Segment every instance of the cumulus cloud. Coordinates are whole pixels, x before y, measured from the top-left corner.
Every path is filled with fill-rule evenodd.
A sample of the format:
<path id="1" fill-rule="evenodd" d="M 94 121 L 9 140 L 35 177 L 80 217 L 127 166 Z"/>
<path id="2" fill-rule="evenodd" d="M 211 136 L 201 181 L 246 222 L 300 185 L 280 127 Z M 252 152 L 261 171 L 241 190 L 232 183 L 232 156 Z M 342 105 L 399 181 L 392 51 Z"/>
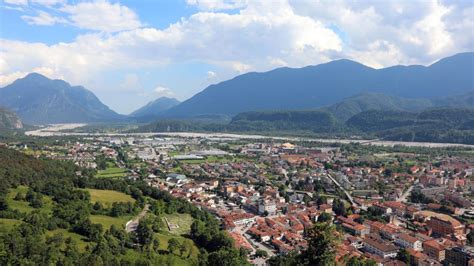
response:
<path id="1" fill-rule="evenodd" d="M 163 29 L 144 27 L 134 11 L 122 5 L 105 2 L 82 2 L 76 5 L 66 5 L 59 10 L 67 15 L 68 21 L 78 27 L 96 32 L 78 36 L 73 42 L 48 45 L 39 43 L 5 40 L 0 40 L 0 56 L 4 61 L 0 76 L 2 80 L 18 72 L 28 72 L 40 67 L 49 68 L 55 77 L 63 76 L 70 81 L 85 84 L 105 71 L 133 69 L 191 62 L 200 62 L 212 65 L 214 74 L 218 71 L 220 80 L 246 71 L 262 71 L 281 66 L 297 67 L 325 62 L 343 57 L 353 59 L 374 67 L 380 67 L 398 64 L 428 64 L 438 59 L 455 53 L 474 49 L 472 34 L 474 27 L 474 4 L 432 1 L 369 1 L 365 2 L 335 1 L 294 0 L 289 2 L 281 0 L 269 1 L 209 1 L 189 0 L 188 4 L 198 6 L 200 11 Z M 219 11 L 223 9 L 239 9 L 231 14 Z M 46 19 L 42 23 L 52 23 Z"/>
<path id="2" fill-rule="evenodd" d="M 113 32 L 136 29 L 141 26 L 141 24 L 135 12 L 129 8 L 118 3 L 113 4 L 106 1 L 100 1 L 96 2 L 81 2 L 76 5 L 67 5 L 61 8 L 61 10 L 69 15 L 68 17 L 71 22 L 76 26 L 83 29 L 103 31 L 106 32 Z"/>
<path id="3" fill-rule="evenodd" d="M 21 8 L 18 6 L 29 6 L 29 8 L 38 14 L 32 15 L 24 15 L 20 17 L 29 24 L 36 25 L 54 25 L 58 23 L 66 23 L 72 26 L 88 30 L 106 32 L 110 33 L 135 29 L 142 26 L 137 14 L 131 9 L 118 3 L 112 3 L 106 0 L 102 0 L 91 2 L 80 2 L 76 4 L 69 4 L 64 0 L 41 0 L 19 1 L 11 0 L 7 2 L 13 6 L 5 6 L 5 8 Z M 58 15 L 54 16 L 42 9 L 53 11 Z"/>

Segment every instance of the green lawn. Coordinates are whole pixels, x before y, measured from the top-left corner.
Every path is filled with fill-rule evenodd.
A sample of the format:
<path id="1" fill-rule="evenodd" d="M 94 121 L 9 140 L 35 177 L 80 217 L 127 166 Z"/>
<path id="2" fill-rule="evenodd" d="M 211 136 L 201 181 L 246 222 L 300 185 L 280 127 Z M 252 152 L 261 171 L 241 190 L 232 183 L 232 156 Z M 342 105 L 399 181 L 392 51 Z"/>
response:
<path id="1" fill-rule="evenodd" d="M 173 238 L 177 239 L 180 243 L 184 244 L 187 248 L 188 252 L 183 255 L 186 257 L 189 255 L 191 257 L 197 257 L 199 254 L 199 250 L 198 248 L 192 240 L 184 237 L 168 233 L 169 232 L 165 232 L 161 233 L 155 233 L 155 238 L 157 238 L 158 239 L 160 243 L 159 248 L 161 250 L 168 250 L 168 241 Z"/>
<path id="2" fill-rule="evenodd" d="M 234 160 L 225 157 L 215 156 L 207 156 L 207 157 L 203 159 L 187 160 L 180 160 L 180 162 L 190 164 L 195 164 L 210 163 L 214 163 L 219 162 L 223 163 L 226 162 L 230 162 Z"/>
<path id="3" fill-rule="evenodd" d="M 110 229 L 109 228 L 113 225 L 114 225 L 119 228 L 125 228 L 125 224 L 132 219 L 133 219 L 133 216 L 112 217 L 104 215 L 91 215 L 90 218 L 91 222 L 96 224 L 100 224 L 102 225 L 104 230 Z"/>
<path id="4" fill-rule="evenodd" d="M 190 233 L 191 225 L 193 221 L 193 219 L 190 214 L 183 214 L 175 213 L 173 214 L 166 214 L 165 216 L 168 221 L 172 224 L 177 224 L 180 228 L 176 228 L 171 231 L 169 231 L 167 226 L 166 225 L 166 230 L 173 234 L 181 235 Z"/>
<path id="5" fill-rule="evenodd" d="M 21 193 L 25 196 L 28 190 L 28 187 L 24 186 L 19 186 L 15 189 L 10 189 L 10 190 L 7 196 L 7 200 L 8 204 L 11 209 L 20 211 L 21 212 L 28 213 L 36 209 L 32 208 L 34 207 L 29 206 L 29 202 L 25 201 L 18 201 L 13 199 L 16 197 L 17 193 Z M 53 202 L 51 198 L 47 196 L 43 195 L 42 199 L 43 201 L 43 207 L 40 208 L 41 212 L 43 212 L 46 214 L 50 214 L 52 210 L 53 204 Z"/>
<path id="6" fill-rule="evenodd" d="M 104 170 L 99 170 L 96 176 L 96 177 L 101 178 L 120 178 L 126 176 L 127 172 L 127 169 L 117 167 L 111 166 L 113 167 L 109 167 Z"/>
<path id="7" fill-rule="evenodd" d="M 106 206 L 109 206 L 113 204 L 111 203 L 118 202 L 135 202 L 135 200 L 131 196 L 124 193 L 110 190 L 87 189 L 86 189 L 90 194 L 92 203 L 99 202 Z"/>
<path id="8" fill-rule="evenodd" d="M 87 244 L 88 246 L 87 240 L 85 237 L 75 233 L 69 231 L 65 229 L 55 229 L 57 230 L 47 231 L 45 232 L 46 236 L 52 236 L 56 234 L 61 233 L 65 239 L 70 237 L 76 243 L 78 248 L 81 252 L 85 251 Z"/>
<path id="9" fill-rule="evenodd" d="M 22 223 L 24 223 L 23 222 L 19 220 L 13 219 L 0 218 L 0 234 L 5 233 L 11 230 L 16 226 Z"/>

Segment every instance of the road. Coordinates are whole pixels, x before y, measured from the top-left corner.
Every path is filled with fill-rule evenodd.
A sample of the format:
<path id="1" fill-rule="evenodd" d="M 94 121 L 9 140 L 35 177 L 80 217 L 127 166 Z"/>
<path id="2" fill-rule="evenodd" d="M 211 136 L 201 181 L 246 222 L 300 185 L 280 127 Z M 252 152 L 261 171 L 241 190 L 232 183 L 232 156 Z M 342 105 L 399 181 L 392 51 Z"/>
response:
<path id="1" fill-rule="evenodd" d="M 417 179 L 402 195 L 403 196 L 401 196 L 395 201 L 400 202 L 406 202 L 408 197 L 416 184 L 420 181 Z"/>
<path id="2" fill-rule="evenodd" d="M 127 233 L 133 232 L 137 229 L 140 219 L 142 219 L 147 213 L 149 209 L 149 204 L 146 204 L 142 211 L 133 219 L 129 221 L 126 223 L 126 227 L 125 229 Z"/>
<path id="3" fill-rule="evenodd" d="M 327 174 L 327 176 L 337 187 L 343 191 L 348 199 L 352 205 L 353 206 L 359 206 L 353 199 L 349 192 L 346 191 L 330 174 Z"/>
<path id="4" fill-rule="evenodd" d="M 260 249 L 266 251 L 268 253 L 268 257 L 271 257 L 275 255 L 274 251 L 266 246 L 255 240 L 249 235 L 245 233 L 243 235 L 252 245 L 253 246 L 258 248 L 256 249 Z"/>

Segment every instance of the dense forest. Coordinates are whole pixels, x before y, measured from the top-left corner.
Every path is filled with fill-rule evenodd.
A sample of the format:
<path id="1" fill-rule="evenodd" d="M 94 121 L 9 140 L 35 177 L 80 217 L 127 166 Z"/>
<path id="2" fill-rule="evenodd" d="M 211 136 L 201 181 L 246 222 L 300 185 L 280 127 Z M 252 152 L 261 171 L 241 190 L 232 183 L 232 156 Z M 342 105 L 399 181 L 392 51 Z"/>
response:
<path id="1" fill-rule="evenodd" d="M 78 168 L 71 162 L 35 158 L 0 146 L 0 220 L 15 222 L 11 229 L 0 227 L 0 265 L 7 265 L 177 265 L 218 265 L 222 263 L 229 265 L 246 265 L 245 252 L 235 249 L 232 240 L 220 228 L 219 222 L 208 212 L 201 210 L 184 200 L 173 198 L 168 193 L 149 186 L 145 182 L 120 179 L 99 179 L 93 177 L 93 171 Z M 190 237 L 200 249 L 198 257 L 181 256 L 183 247 L 178 241 L 169 240 L 168 251 L 158 250 L 159 240 L 153 237 L 154 232 L 161 230 L 161 216 L 165 213 L 186 213 L 192 216 L 194 221 L 191 227 Z M 106 229 L 100 224 L 93 223 L 90 218 L 92 214 L 121 215 L 125 213 L 131 215 L 135 214 L 146 205 L 150 205 L 150 215 L 140 221 L 136 231 L 128 234 L 124 229 L 114 225 Z M 112 190 L 125 193 L 135 199 L 134 203 L 118 203 L 108 207 L 92 204 L 89 193 L 84 188 Z M 26 193 L 16 193 L 15 201 L 23 201 L 35 210 L 29 212 L 22 212 L 11 207 L 7 198 L 8 192 L 20 186 L 29 188 Z M 86 247 L 81 249 L 76 240 L 62 233 L 50 234 L 59 230 L 68 234 L 79 235 L 81 239 L 85 239 Z M 43 207 L 47 202 L 52 210 L 45 212 Z"/>

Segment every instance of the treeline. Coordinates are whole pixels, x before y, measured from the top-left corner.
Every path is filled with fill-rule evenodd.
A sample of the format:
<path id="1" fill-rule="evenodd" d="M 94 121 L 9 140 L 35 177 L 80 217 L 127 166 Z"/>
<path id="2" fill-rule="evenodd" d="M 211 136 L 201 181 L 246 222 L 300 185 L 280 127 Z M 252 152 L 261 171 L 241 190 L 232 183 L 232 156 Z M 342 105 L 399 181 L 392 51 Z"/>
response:
<path id="1" fill-rule="evenodd" d="M 212 265 L 216 262 L 232 257 L 234 263 L 228 265 L 246 265 L 245 254 L 235 249 L 231 238 L 220 229 L 220 224 L 209 212 L 201 210 L 185 200 L 174 198 L 167 192 L 151 187 L 141 181 L 137 181 L 95 178 L 93 173 L 77 167 L 72 162 L 38 159 L 0 146 L 0 218 L 15 219 L 21 221 L 15 228 L 5 233 L 0 233 L 0 265 L 46 265 L 50 264 L 71 265 L 164 265 L 170 265 L 178 263 L 193 265 Z M 165 254 L 158 250 L 157 239 L 154 239 L 153 234 L 160 231 L 162 226 L 161 218 L 164 213 L 172 214 L 176 212 L 190 214 L 200 226 L 198 231 L 190 236 L 201 249 L 198 259 L 177 256 L 172 252 Z M 127 234 L 123 228 L 112 227 L 106 231 L 100 224 L 91 223 L 90 214 L 102 214 L 114 216 L 135 214 L 146 205 L 150 204 L 151 216 L 142 223 L 136 233 Z M 117 203 L 107 208 L 98 204 L 90 204 L 90 194 L 83 188 L 115 190 L 128 194 L 135 199 L 135 203 Z M 19 200 L 24 198 L 35 210 L 30 213 L 26 213 L 10 208 L 7 198 L 8 191 L 20 185 L 27 185 L 30 189 L 26 195 L 17 195 Z M 80 251 L 75 241 L 60 234 L 51 235 L 46 233 L 57 229 L 63 229 L 83 236 L 88 244 L 84 251 Z M 41 211 L 41 203 L 43 195 L 53 200 L 51 215 Z M 198 232 L 207 232 L 210 242 L 202 242 Z M 139 258 L 126 256 L 131 251 L 140 253 Z M 186 247 L 177 244 L 174 239 L 173 251 L 177 248 L 182 250 Z M 78 171 L 82 171 L 82 175 L 78 176 Z"/>

